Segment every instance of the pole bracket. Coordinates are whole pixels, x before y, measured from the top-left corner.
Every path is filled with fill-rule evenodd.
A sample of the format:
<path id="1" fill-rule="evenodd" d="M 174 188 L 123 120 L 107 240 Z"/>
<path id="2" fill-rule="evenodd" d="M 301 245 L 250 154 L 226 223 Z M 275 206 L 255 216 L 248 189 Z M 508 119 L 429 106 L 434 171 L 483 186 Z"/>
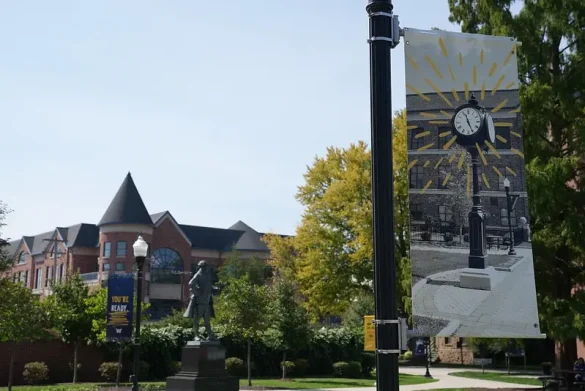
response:
<path id="1" fill-rule="evenodd" d="M 396 324 L 398 327 L 398 343 L 399 349 L 395 350 L 388 350 L 388 352 L 393 353 L 399 352 L 399 355 L 401 351 L 408 350 L 408 334 L 407 336 L 408 328 L 407 318 L 397 318 L 399 319 L 387 320 L 382 320 L 376 319 L 371 322 L 377 326 L 391 324 Z M 384 354 L 390 354 L 388 353 L 381 353 Z"/>
<path id="2" fill-rule="evenodd" d="M 379 354 L 401 354 L 401 350 L 399 349 L 378 349 L 375 351 Z"/>
<path id="3" fill-rule="evenodd" d="M 404 30 L 400 28 L 399 21 L 399 16 L 391 13 L 385 12 L 373 12 L 369 14 L 370 18 L 379 16 L 390 17 L 390 33 L 388 37 L 382 36 L 372 36 L 369 40 L 368 38 L 368 43 L 379 41 L 383 41 L 390 42 L 392 50 L 399 45 L 401 36 L 404 36 Z"/>

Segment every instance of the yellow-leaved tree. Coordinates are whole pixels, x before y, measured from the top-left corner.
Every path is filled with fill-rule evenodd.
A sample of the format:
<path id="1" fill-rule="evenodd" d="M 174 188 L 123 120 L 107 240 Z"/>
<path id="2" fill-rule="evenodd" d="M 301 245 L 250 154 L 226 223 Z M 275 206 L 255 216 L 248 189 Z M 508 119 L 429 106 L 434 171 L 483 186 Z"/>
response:
<path id="1" fill-rule="evenodd" d="M 305 183 L 299 187 L 296 198 L 305 208 L 302 219 L 294 237 L 283 237 L 276 235 L 266 235 L 265 240 L 271 251 L 272 264 L 277 274 L 295 279 L 306 301 L 306 307 L 313 319 L 318 320 L 326 317 L 342 315 L 356 295 L 373 292 L 373 235 L 371 189 L 371 156 L 369 147 L 365 142 L 360 141 L 344 149 L 329 147 L 324 157 L 317 157 L 304 175 Z M 408 181 L 406 141 L 406 113 L 402 111 L 395 114 L 393 134 L 395 229 L 395 240 L 398 286 L 397 299 L 399 307 L 410 311 L 410 287 Z"/>

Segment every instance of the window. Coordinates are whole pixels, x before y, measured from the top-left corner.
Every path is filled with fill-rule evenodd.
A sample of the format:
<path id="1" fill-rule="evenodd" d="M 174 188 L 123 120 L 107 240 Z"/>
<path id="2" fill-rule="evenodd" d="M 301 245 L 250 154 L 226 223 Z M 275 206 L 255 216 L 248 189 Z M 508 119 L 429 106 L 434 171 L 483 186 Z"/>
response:
<path id="1" fill-rule="evenodd" d="M 125 241 L 119 241 L 117 242 L 116 251 L 116 256 L 119 257 L 126 257 L 127 253 L 127 242 Z"/>
<path id="2" fill-rule="evenodd" d="M 23 250 L 19 255 L 18 263 L 19 265 L 24 264 L 26 264 L 26 254 Z"/>
<path id="3" fill-rule="evenodd" d="M 65 265 L 63 264 L 61 264 L 59 268 L 59 281 L 63 281 L 64 273 L 64 269 Z"/>
<path id="4" fill-rule="evenodd" d="M 417 129 L 417 130 L 410 132 L 410 149 L 412 150 L 416 150 L 425 145 L 425 142 L 426 136 L 416 138 L 416 135 L 420 129 Z"/>
<path id="5" fill-rule="evenodd" d="M 490 197 L 490 206 L 495 207 L 499 207 L 499 199 L 496 197 Z"/>
<path id="6" fill-rule="evenodd" d="M 51 276 L 51 267 L 47 266 L 49 267 L 46 267 L 45 287 L 48 287 Z"/>
<path id="7" fill-rule="evenodd" d="M 110 264 L 108 263 L 104 263 L 103 266 L 103 271 L 108 272 L 109 272 L 110 268 Z"/>
<path id="8" fill-rule="evenodd" d="M 185 267 L 182 259 L 179 253 L 170 248 L 163 248 L 153 251 L 151 261 L 151 282 L 154 283 L 181 284 L 182 276 Z"/>
<path id="9" fill-rule="evenodd" d="M 21 283 L 22 283 L 22 279 L 23 275 L 22 277 L 22 272 L 18 272 L 18 282 Z"/>
<path id="10" fill-rule="evenodd" d="M 423 219 L 423 215 L 422 206 L 421 204 L 412 203 L 411 205 L 410 203 L 410 210 L 411 218 L 414 220 L 421 220 Z"/>
<path id="11" fill-rule="evenodd" d="M 423 179 L 424 171 L 423 167 L 419 165 L 416 165 L 411 168 L 409 175 L 410 175 L 409 182 L 409 188 L 414 189 L 418 189 L 423 188 Z"/>
<path id="12" fill-rule="evenodd" d="M 505 207 L 500 210 L 500 225 L 505 226 L 509 226 L 508 219 L 508 211 Z M 517 226 L 517 222 L 515 214 L 515 210 L 513 210 L 510 215 L 511 219 L 510 219 L 512 227 L 516 227 Z"/>
<path id="13" fill-rule="evenodd" d="M 511 131 L 510 127 L 496 127 L 496 135 L 500 137 L 496 138 L 495 148 L 498 149 L 509 149 L 511 148 L 510 131 Z M 502 141 L 501 138 L 502 138 L 507 141 L 506 142 Z"/>
<path id="14" fill-rule="evenodd" d="M 447 177 L 449 168 L 446 166 L 442 165 L 437 168 L 437 172 L 438 180 L 437 187 L 440 189 L 447 189 L 448 187 L 448 183 L 443 184 L 443 183 Z"/>
<path id="15" fill-rule="evenodd" d="M 438 130 L 438 140 L 437 145 L 438 145 L 437 149 L 443 149 L 444 147 L 449 141 L 452 137 L 451 129 L 448 127 L 440 127 Z"/>
<path id="16" fill-rule="evenodd" d="M 103 246 L 103 257 L 105 258 L 109 258 L 111 254 L 111 243 L 109 242 L 105 242 Z"/>
<path id="17" fill-rule="evenodd" d="M 444 340 L 444 344 L 447 345 L 451 344 L 451 338 L 449 337 L 445 337 Z"/>
<path id="18" fill-rule="evenodd" d="M 119 262 L 117 263 L 116 264 L 116 271 L 125 271 L 125 265 L 123 263 Z"/>
<path id="19" fill-rule="evenodd" d="M 39 290 L 40 288 L 41 290 L 42 282 L 42 270 L 43 269 L 39 268 L 36 270 L 35 289 Z"/>
<path id="20" fill-rule="evenodd" d="M 29 272 L 27 271 L 25 271 L 24 275 L 24 279 L 23 281 L 24 285 L 28 287 L 28 282 Z"/>
<path id="21" fill-rule="evenodd" d="M 438 208 L 439 214 L 439 218 L 442 223 L 446 222 L 450 222 L 452 219 L 452 214 L 451 209 L 444 205 L 440 205 Z"/>

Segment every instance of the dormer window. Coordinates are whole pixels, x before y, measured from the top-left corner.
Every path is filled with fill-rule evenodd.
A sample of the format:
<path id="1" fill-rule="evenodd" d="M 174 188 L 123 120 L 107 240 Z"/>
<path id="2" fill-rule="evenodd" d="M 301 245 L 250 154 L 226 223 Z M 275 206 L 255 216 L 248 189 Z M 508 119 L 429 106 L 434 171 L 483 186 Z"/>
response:
<path id="1" fill-rule="evenodd" d="M 18 263 L 19 265 L 26 264 L 27 261 L 26 254 L 23 250 L 19 255 Z"/>

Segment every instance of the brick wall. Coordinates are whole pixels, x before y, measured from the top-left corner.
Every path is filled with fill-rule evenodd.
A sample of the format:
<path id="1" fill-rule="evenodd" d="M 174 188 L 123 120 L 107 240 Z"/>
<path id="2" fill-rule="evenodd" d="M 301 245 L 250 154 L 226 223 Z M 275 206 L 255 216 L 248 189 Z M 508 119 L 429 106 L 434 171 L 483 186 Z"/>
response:
<path id="1" fill-rule="evenodd" d="M 457 343 L 460 338 L 449 338 L 437 337 L 435 341 L 437 349 L 438 357 L 441 363 L 450 364 L 456 364 L 471 365 L 473 362 L 473 352 L 465 343 L 463 338 L 463 346 L 458 348 Z"/>
<path id="2" fill-rule="evenodd" d="M 0 387 L 6 386 L 8 381 L 9 353 L 11 349 L 16 349 L 14 372 L 14 385 L 20 385 L 25 384 L 22 375 L 25 363 L 38 361 L 46 363 L 49 369 L 49 375 L 51 383 L 62 383 L 71 382 L 72 378 L 72 371 L 69 366 L 73 359 L 73 347 L 62 342 L 56 341 L 47 341 L 14 345 L 12 344 L 0 344 L 0 383 Z M 82 365 L 78 372 L 78 380 L 81 382 L 95 382 L 102 381 L 97 370 L 99 366 L 103 361 L 104 355 L 100 349 L 92 346 L 79 346 L 78 357 L 79 361 Z"/>

